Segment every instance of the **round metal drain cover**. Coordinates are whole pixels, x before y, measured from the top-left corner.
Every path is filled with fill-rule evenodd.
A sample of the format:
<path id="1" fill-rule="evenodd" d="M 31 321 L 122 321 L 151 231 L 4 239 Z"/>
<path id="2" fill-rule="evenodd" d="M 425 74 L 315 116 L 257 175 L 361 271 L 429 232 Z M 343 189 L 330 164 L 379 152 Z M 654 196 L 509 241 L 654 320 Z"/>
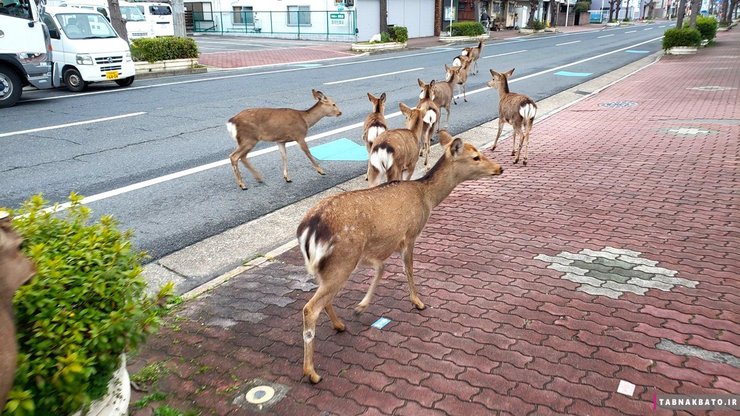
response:
<path id="1" fill-rule="evenodd" d="M 624 108 L 636 106 L 638 105 L 638 103 L 633 101 L 619 101 L 615 102 L 608 102 L 600 103 L 599 106 L 609 108 Z"/>
<path id="2" fill-rule="evenodd" d="M 275 394 L 275 390 L 269 386 L 259 386 L 251 389 L 246 393 L 246 399 L 248 403 L 255 404 L 263 404 L 267 402 L 273 398 Z"/>

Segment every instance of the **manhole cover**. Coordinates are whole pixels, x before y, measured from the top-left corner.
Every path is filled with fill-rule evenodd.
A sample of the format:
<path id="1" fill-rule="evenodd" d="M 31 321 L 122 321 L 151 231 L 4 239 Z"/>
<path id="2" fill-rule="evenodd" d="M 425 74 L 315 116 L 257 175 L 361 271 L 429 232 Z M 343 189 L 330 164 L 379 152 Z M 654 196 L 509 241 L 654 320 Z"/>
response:
<path id="1" fill-rule="evenodd" d="M 616 102 L 608 102 L 600 103 L 599 105 L 600 107 L 611 108 L 624 108 L 636 106 L 638 105 L 638 103 L 633 101 L 618 101 Z"/>
<path id="2" fill-rule="evenodd" d="M 264 386 L 258 386 L 251 389 L 247 392 L 245 397 L 248 403 L 255 404 L 262 404 L 267 402 L 273 398 L 275 394 L 275 390 L 271 387 L 262 385 Z"/>
<path id="3" fill-rule="evenodd" d="M 690 90 L 707 91 L 711 92 L 718 91 L 725 91 L 737 89 L 733 87 L 713 86 L 699 86 L 701 87 L 696 87 L 686 88 Z"/>
<path id="4" fill-rule="evenodd" d="M 286 395 L 288 391 L 288 387 L 277 383 L 267 381 L 263 379 L 257 378 L 245 384 L 233 400 L 233 404 L 243 407 L 261 411 L 274 405 L 283 399 Z"/>
<path id="5" fill-rule="evenodd" d="M 702 135 L 706 135 L 715 133 L 715 131 L 710 130 L 701 128 L 689 127 L 680 127 L 678 128 L 674 128 L 662 129 L 666 133 L 676 135 L 691 136 Z"/>

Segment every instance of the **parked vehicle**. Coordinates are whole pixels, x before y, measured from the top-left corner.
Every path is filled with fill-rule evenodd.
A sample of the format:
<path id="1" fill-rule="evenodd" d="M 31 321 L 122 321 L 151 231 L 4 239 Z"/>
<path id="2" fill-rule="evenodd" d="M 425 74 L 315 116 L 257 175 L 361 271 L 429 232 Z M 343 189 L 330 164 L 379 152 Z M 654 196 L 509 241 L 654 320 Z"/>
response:
<path id="1" fill-rule="evenodd" d="M 173 12 L 171 7 L 168 3 L 148 2 L 134 2 L 133 4 L 137 5 L 144 15 L 151 26 L 155 36 L 174 36 Z"/>
<path id="2" fill-rule="evenodd" d="M 132 41 L 139 38 L 155 37 L 155 35 L 152 22 L 147 21 L 146 17 L 140 7 L 135 4 L 120 1 L 119 6 L 122 18 L 125 20 L 128 40 Z M 66 0 L 64 1 L 52 0 L 47 4 L 51 6 L 70 7 L 86 9 L 96 11 L 100 13 L 110 21 L 110 11 L 108 5 L 107 0 Z"/>
<path id="3" fill-rule="evenodd" d="M 128 43 L 119 37 L 106 18 L 96 11 L 70 7 L 47 7 L 43 16 L 44 22 L 49 29 L 52 49 L 53 79 L 55 86 L 62 82 L 70 91 L 77 92 L 84 91 L 91 82 L 113 81 L 122 86 L 129 86 L 134 82 L 135 70 Z"/>
<path id="4" fill-rule="evenodd" d="M 33 0 L 15 0 L 11 5 L 7 3 L 0 7 L 0 108 L 14 106 L 21 97 L 23 87 L 30 85 L 44 89 L 53 87 L 52 80 L 52 69 L 49 33 L 42 22 L 42 16 L 43 2 L 40 6 Z"/>

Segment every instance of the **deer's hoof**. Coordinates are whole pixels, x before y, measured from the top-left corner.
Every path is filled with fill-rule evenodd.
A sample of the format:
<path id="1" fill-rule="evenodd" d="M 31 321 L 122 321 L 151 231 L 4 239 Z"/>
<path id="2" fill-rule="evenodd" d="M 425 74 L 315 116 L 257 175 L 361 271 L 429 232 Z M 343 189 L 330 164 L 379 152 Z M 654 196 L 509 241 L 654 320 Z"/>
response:
<path id="1" fill-rule="evenodd" d="M 247 186 L 243 184 L 239 184 L 239 186 L 241 189 L 242 190 L 247 190 L 248 188 Z"/>
<path id="2" fill-rule="evenodd" d="M 516 155 L 515 151 L 512 151 L 511 155 L 512 157 Z"/>
<path id="3" fill-rule="evenodd" d="M 318 174 L 322 175 L 326 175 L 325 171 L 322 169 L 317 169 Z"/>
<path id="4" fill-rule="evenodd" d="M 517 164 L 519 161 L 519 159 L 515 159 L 513 162 L 513 164 Z"/>
<path id="5" fill-rule="evenodd" d="M 414 305 L 417 310 L 424 310 L 425 308 L 425 304 L 418 299 L 414 299 L 416 300 L 412 300 L 413 305 Z"/>
<path id="6" fill-rule="evenodd" d="M 523 166 L 527 166 L 527 160 L 525 160 L 522 162 Z"/>
<path id="7" fill-rule="evenodd" d="M 290 183 L 292 183 L 292 180 L 289 178 L 285 177 L 284 180 L 285 178 L 285 182 Z"/>
<path id="8" fill-rule="evenodd" d="M 334 329 L 339 332 L 343 332 L 346 330 L 346 326 L 344 323 L 340 322 L 334 325 L 333 326 Z"/>
<path id="9" fill-rule="evenodd" d="M 312 371 L 309 373 L 303 375 L 308 376 L 309 379 L 312 384 L 316 384 L 320 382 L 321 381 L 321 377 L 314 371 Z"/>
<path id="10" fill-rule="evenodd" d="M 357 305 L 354 310 L 353 313 L 353 314 L 355 317 L 359 316 L 363 314 L 367 308 L 367 306 L 359 305 Z"/>

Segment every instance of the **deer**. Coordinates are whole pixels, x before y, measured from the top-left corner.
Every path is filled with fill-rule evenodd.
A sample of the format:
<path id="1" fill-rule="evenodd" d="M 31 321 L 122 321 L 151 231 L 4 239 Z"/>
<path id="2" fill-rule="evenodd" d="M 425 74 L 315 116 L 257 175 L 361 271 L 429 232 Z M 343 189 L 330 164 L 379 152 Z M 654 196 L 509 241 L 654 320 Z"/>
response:
<path id="1" fill-rule="evenodd" d="M 387 130 L 387 124 L 384 115 L 386 96 L 385 92 L 382 93 L 379 98 L 374 96 L 368 92 L 367 95 L 369 100 L 373 106 L 373 110 L 366 118 L 364 122 L 363 133 L 363 140 L 366 146 L 367 151 L 369 156 L 375 138 L 377 137 Z M 371 166 L 368 159 L 368 170 L 366 174 L 366 178 L 367 180 Z"/>
<path id="2" fill-rule="evenodd" d="M 482 53 L 483 45 L 484 45 L 482 40 L 479 40 L 477 47 L 466 47 L 462 49 L 461 55 L 470 58 L 473 64 L 474 69 L 473 74 L 477 75 L 478 71 L 478 66 L 477 62 L 480 57 Z"/>
<path id="3" fill-rule="evenodd" d="M 416 107 L 422 111 L 424 124 L 424 132 L 420 139 L 419 148 L 420 150 L 419 157 L 424 157 L 424 164 L 425 170 L 429 170 L 429 164 L 428 160 L 434 126 L 436 124 L 438 125 L 440 114 L 439 106 L 434 101 L 436 97 L 434 89 L 436 82 L 433 80 L 428 84 L 421 86 L 421 92 Z"/>
<path id="4" fill-rule="evenodd" d="M 445 127 L 449 126 L 450 109 L 451 103 L 457 104 L 454 94 L 454 90 L 459 74 L 461 67 L 457 66 L 450 67 L 445 64 L 445 69 L 446 77 L 444 82 L 434 82 L 432 89 L 434 102 L 441 110 L 443 107 L 446 111 L 446 116 Z M 422 95 L 429 84 L 425 84 L 421 79 L 417 79 L 419 85 L 422 90 Z M 438 122 L 437 125 L 437 133 L 441 130 Z"/>
<path id="5" fill-rule="evenodd" d="M 10 215 L 6 212 L 0 210 L 0 335 L 0 386 L 0 408 L 4 408 L 8 394 L 12 386 L 15 375 L 17 362 L 17 345 L 12 302 L 15 292 L 35 274 L 35 266 L 21 251 L 22 238 L 12 229 Z"/>
<path id="6" fill-rule="evenodd" d="M 492 149 L 495 150 L 498 141 L 501 134 L 504 123 L 510 124 L 513 128 L 512 139 L 513 146 L 511 156 L 515 158 L 513 162 L 515 165 L 520 159 L 522 148 L 524 145 L 524 150 L 523 165 L 526 166 L 528 159 L 528 149 L 530 133 L 537 110 L 537 105 L 531 98 L 525 95 L 516 93 L 511 93 L 508 84 L 508 80 L 514 72 L 514 68 L 504 73 L 499 73 L 491 69 L 490 71 L 492 78 L 486 85 L 497 90 L 499 95 L 499 116 L 498 131 Z M 517 133 L 520 137 L 518 151 L 516 144 Z"/>
<path id="7" fill-rule="evenodd" d="M 406 120 L 406 128 L 387 130 L 377 137 L 370 152 L 369 158 L 368 185 L 372 187 L 379 185 L 384 178 L 389 182 L 399 180 L 409 180 L 413 174 L 419 158 L 419 143 L 422 138 L 428 120 L 433 125 L 432 119 L 434 115 L 432 109 L 423 110 L 419 108 L 411 108 L 400 102 L 399 107 Z"/>
<path id="8" fill-rule="evenodd" d="M 420 299 L 414 282 L 413 265 L 413 252 L 415 243 L 435 207 L 439 204 L 462 182 L 503 174 L 502 166 L 490 160 L 472 145 L 452 136 L 444 129 L 440 134 L 440 142 L 444 148 L 444 153 L 430 171 L 417 180 L 391 182 L 372 188 L 347 192 L 327 197 L 319 202 L 307 212 L 297 228 L 297 238 L 308 273 L 314 276 L 318 284 L 317 290 L 303 308 L 303 329 L 304 351 L 303 374 L 314 384 L 320 382 L 321 376 L 315 371 L 313 359 L 316 334 L 316 322 L 322 310 L 326 312 L 334 329 L 340 332 L 345 330 L 345 325 L 338 317 L 332 306 L 333 299 L 345 284 L 353 271 L 361 264 L 371 266 L 375 272 L 366 294 L 354 310 L 355 314 L 361 314 L 368 308 L 378 283 L 384 274 L 384 262 L 395 252 L 401 252 L 411 303 L 419 311 L 426 307 Z"/>
<path id="9" fill-rule="evenodd" d="M 287 169 L 287 158 L 286 143 L 295 141 L 310 160 L 315 170 L 321 175 L 325 175 L 325 171 L 320 166 L 309 150 L 305 140 L 308 130 L 321 119 L 328 116 L 341 116 L 342 112 L 334 101 L 320 91 L 312 90 L 312 95 L 317 101 L 309 110 L 298 110 L 287 108 L 256 108 L 246 109 L 229 119 L 226 125 L 231 137 L 236 141 L 237 147 L 230 155 L 230 160 L 237 184 L 243 190 L 248 189 L 239 172 L 238 163 L 239 159 L 252 174 L 257 182 L 263 183 L 263 176 L 251 166 L 247 158 L 248 154 L 259 141 L 275 142 L 280 152 L 283 164 L 283 177 L 286 182 L 291 182 Z"/>
<path id="10" fill-rule="evenodd" d="M 469 72 L 471 65 L 472 60 L 466 56 L 461 55 L 454 58 L 452 66 L 454 67 L 458 67 L 460 68 L 457 79 L 457 84 L 463 92 L 463 97 L 465 102 L 467 102 L 466 93 L 466 85 Z"/>

